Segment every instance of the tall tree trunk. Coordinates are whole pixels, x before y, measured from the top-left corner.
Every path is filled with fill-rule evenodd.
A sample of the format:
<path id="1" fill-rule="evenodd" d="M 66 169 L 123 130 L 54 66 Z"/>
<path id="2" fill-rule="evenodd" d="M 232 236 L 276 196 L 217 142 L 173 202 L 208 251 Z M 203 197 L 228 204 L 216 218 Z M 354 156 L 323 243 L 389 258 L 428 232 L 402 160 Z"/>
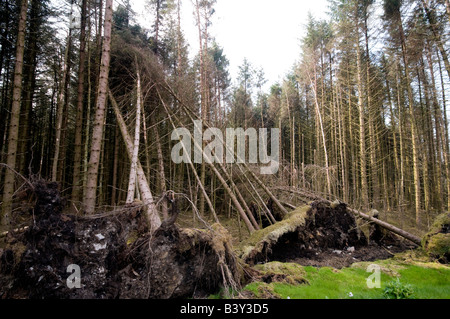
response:
<path id="1" fill-rule="evenodd" d="M 369 150 L 370 158 L 370 167 L 373 193 L 372 200 L 375 207 L 378 207 L 378 202 L 380 199 L 380 191 L 378 177 L 378 172 L 376 152 L 377 148 L 376 137 L 376 133 L 374 115 L 374 111 L 375 109 L 372 96 L 372 87 L 371 89 L 372 81 L 371 71 L 370 52 L 369 47 L 368 24 L 367 7 L 364 9 L 366 10 L 364 18 L 364 36 L 365 40 L 366 62 L 366 86 L 367 104 L 368 116 L 369 138 L 369 142 L 370 146 Z"/>
<path id="2" fill-rule="evenodd" d="M 405 186 L 404 182 L 405 178 L 405 153 L 404 130 L 404 117 L 402 105 L 403 105 L 401 97 L 401 92 L 402 88 L 401 83 L 399 76 L 399 67 L 400 66 L 396 65 L 396 81 L 397 97 L 398 119 L 399 139 L 400 155 L 399 153 L 400 159 L 400 167 L 399 198 L 399 209 L 400 215 L 402 214 L 405 197 Z M 400 221 L 402 224 L 403 219 L 401 216 Z"/>
<path id="3" fill-rule="evenodd" d="M 161 220 L 158 214 L 149 185 L 147 180 L 143 169 L 139 160 L 137 160 L 136 165 L 136 169 L 137 179 L 142 197 L 143 202 L 145 206 L 147 213 L 147 218 L 149 223 L 150 229 L 150 233 L 153 233 L 161 224 Z M 133 153 L 133 142 L 130 135 L 129 135 L 127 127 L 124 120 L 122 116 L 118 105 L 112 94 L 108 88 L 108 94 L 115 113 L 116 117 L 123 139 L 125 143 L 128 156 L 131 161 Z"/>
<path id="4" fill-rule="evenodd" d="M 436 20 L 436 16 L 434 11 L 432 11 L 427 2 L 427 0 L 421 0 L 422 5 L 425 11 L 428 22 L 436 44 L 439 49 L 440 53 L 441 53 L 448 76 L 450 77 L 450 64 L 447 53 L 444 47 L 439 30 L 437 30 L 437 26 L 438 22 Z M 449 10 L 448 7 L 447 5 L 447 10 Z"/>
<path id="5" fill-rule="evenodd" d="M 440 78 L 441 89 L 442 93 L 443 115 L 443 136 L 442 140 L 444 145 L 444 155 L 446 175 L 447 195 L 447 210 L 450 210 L 450 147 L 449 140 L 450 142 L 448 127 L 448 123 L 446 105 L 446 100 L 444 80 L 443 76 L 442 67 L 439 56 L 438 57 L 438 62 Z"/>
<path id="6" fill-rule="evenodd" d="M 314 70 L 314 83 L 311 78 L 310 80 L 311 84 L 313 90 L 316 110 L 319 122 L 320 134 L 322 138 L 322 142 L 324 151 L 325 161 L 326 179 L 327 195 L 329 196 L 332 194 L 331 189 L 331 181 L 329 167 L 328 153 L 327 149 L 325 133 L 323 123 L 322 117 L 319 105 L 317 94 L 317 84 L 316 73 Z"/>
<path id="7" fill-rule="evenodd" d="M 87 47 L 87 78 L 88 82 L 87 89 L 86 117 L 85 134 L 85 138 L 83 151 L 82 168 L 82 184 L 83 198 L 85 198 L 86 192 L 86 187 L 88 176 L 87 178 L 88 164 L 90 141 L 91 119 L 92 86 L 91 73 L 91 52 L 90 43 L 88 40 Z M 90 35 L 90 26 L 88 32 Z"/>
<path id="8" fill-rule="evenodd" d="M 362 84 L 361 55 L 359 43 L 359 34 L 357 37 L 356 43 L 357 75 L 358 99 L 359 123 L 359 133 L 360 155 L 360 166 L 361 188 L 361 195 L 362 207 L 367 210 L 369 206 L 368 186 L 367 175 L 366 153 L 365 130 L 365 116 L 363 100 L 363 95 L 364 93 Z"/>
<path id="9" fill-rule="evenodd" d="M 167 190 L 166 184 L 166 180 L 164 168 L 164 161 L 160 137 L 158 130 L 158 129 L 155 123 L 153 123 L 153 131 L 156 141 L 157 150 L 158 164 L 158 177 L 160 189 L 160 193 L 163 197 Z M 168 218 L 168 210 L 167 201 L 163 199 L 161 206 L 161 211 L 165 219 Z"/>
<path id="10" fill-rule="evenodd" d="M 74 159 L 73 170 L 72 193 L 71 197 L 73 202 L 78 202 L 80 197 L 81 181 L 82 142 L 83 128 L 83 112 L 84 90 L 85 75 L 86 53 L 86 31 L 87 9 L 87 0 L 82 0 L 81 11 L 80 38 L 79 59 L 78 80 L 76 114 L 75 125 Z"/>
<path id="11" fill-rule="evenodd" d="M 205 58 L 206 51 L 203 44 L 204 40 L 202 29 L 202 22 L 200 12 L 200 4 L 198 0 L 195 1 L 196 9 L 196 16 L 198 28 L 199 38 L 199 45 L 200 67 L 200 85 L 201 107 L 202 131 L 203 133 L 206 123 L 207 123 L 208 111 L 206 91 Z M 200 195 L 200 201 L 199 205 L 200 215 L 204 216 L 205 206 L 205 199 L 202 192 Z M 202 185 L 205 185 L 206 173 L 206 168 L 205 163 L 206 162 L 202 161 L 201 166 L 201 181 Z M 203 140 L 203 149 L 206 143 Z"/>
<path id="12" fill-rule="evenodd" d="M 26 25 L 28 2 L 28 0 L 21 0 L 20 18 L 18 26 L 18 31 L 15 62 L 14 75 L 14 81 L 12 107 L 11 107 L 9 128 L 8 143 L 8 151 L 6 161 L 7 165 L 10 169 L 6 169 L 4 182 L 3 199 L 1 218 L 1 224 L 5 226 L 9 225 L 14 189 L 15 173 L 11 170 L 16 168 L 16 164 L 18 144 L 19 125 L 22 90 L 23 65 Z"/>
<path id="13" fill-rule="evenodd" d="M 341 92 L 338 93 L 339 86 L 337 84 L 336 89 L 336 103 L 338 120 L 339 148 L 341 167 L 341 172 L 343 200 L 347 203 L 349 199 L 348 196 L 348 173 L 346 168 L 347 158 L 345 142 L 344 132 L 343 128 L 344 124 L 341 114 L 341 109 L 342 105 L 341 100 Z"/>
<path id="14" fill-rule="evenodd" d="M 24 76 L 23 80 L 25 88 L 24 87 L 22 106 L 19 136 L 20 145 L 19 146 L 19 153 L 20 155 L 18 168 L 20 172 L 27 172 L 27 165 L 31 168 L 31 163 L 29 162 L 31 158 L 30 150 L 32 143 L 33 136 L 31 132 L 32 125 L 31 121 L 33 112 L 32 106 L 36 85 L 36 73 L 38 45 L 37 46 L 38 35 L 42 23 L 41 14 L 41 1 L 32 1 L 30 9 L 28 43 L 24 57 Z"/>
<path id="15" fill-rule="evenodd" d="M 112 6 L 113 0 L 106 0 L 104 31 L 104 38 L 102 48 L 102 56 L 101 60 L 99 81 L 96 110 L 93 127 L 91 149 L 87 175 L 88 179 L 86 185 L 86 195 L 83 203 L 85 214 L 92 214 L 95 209 L 97 189 L 97 183 L 100 154 L 102 142 L 102 138 L 104 127 L 104 122 L 106 110 L 106 104 L 110 55 L 111 34 L 112 22 Z"/>
<path id="16" fill-rule="evenodd" d="M 388 72 L 389 71 L 385 70 L 385 77 L 386 89 L 389 107 L 391 128 L 392 134 L 393 146 L 394 168 L 395 168 L 394 181 L 395 181 L 394 186 L 394 193 L 396 194 L 400 191 L 400 187 L 398 187 L 398 182 L 400 178 L 400 166 L 398 156 L 397 134 L 396 133 L 396 122 L 394 113 L 389 81 L 388 76 Z M 388 186 L 385 184 L 385 188 Z M 399 203 L 400 201 L 396 202 Z"/>
<path id="17" fill-rule="evenodd" d="M 136 108 L 135 133 L 134 137 L 133 150 L 131 160 L 131 165 L 129 177 L 129 181 L 127 194 L 126 203 L 129 204 L 133 202 L 135 198 L 137 163 L 138 159 L 140 139 L 141 107 L 141 83 L 140 78 L 139 71 L 137 71 L 137 91 Z M 136 63 L 137 69 L 138 67 Z"/>
<path id="18" fill-rule="evenodd" d="M 398 20 L 401 43 L 402 56 L 404 64 L 405 70 L 405 77 L 407 89 L 409 106 L 409 111 L 411 126 L 411 134 L 413 154 L 413 170 L 414 182 L 415 202 L 416 224 L 419 225 L 421 218 L 421 203 L 420 180 L 419 155 L 419 144 L 417 132 L 417 127 L 414 109 L 414 100 L 409 71 L 409 65 L 407 53 L 407 48 L 401 18 L 400 16 Z"/>
<path id="19" fill-rule="evenodd" d="M 435 172 L 433 178 L 436 184 L 436 198 L 437 208 L 439 211 L 442 210 L 442 199 L 444 198 L 443 194 L 442 175 L 443 175 L 442 168 L 442 158 L 441 154 L 444 154 L 444 166 L 445 164 L 445 156 L 446 151 L 445 146 L 445 139 L 443 135 L 442 124 L 442 116 L 438 100 L 437 101 L 438 96 L 436 86 L 436 82 L 434 74 L 434 68 L 431 53 L 432 52 L 429 41 L 427 41 L 427 50 L 426 55 L 430 71 L 431 83 L 431 88 L 429 88 L 430 94 L 432 95 L 431 102 L 432 106 L 430 109 L 430 113 L 433 113 L 435 130 L 436 134 L 436 151 L 432 152 L 434 153 L 436 158 L 434 161 L 433 166 L 435 166 Z M 431 133 L 430 139 L 433 140 L 433 133 L 431 130 L 430 135 Z"/>
<path id="20" fill-rule="evenodd" d="M 64 110 L 66 107 L 67 90 L 68 88 L 70 77 L 70 56 L 72 40 L 72 26 L 73 4 L 73 0 L 72 0 L 71 5 L 71 10 L 69 18 L 69 29 L 67 38 L 65 51 L 64 58 L 64 62 L 62 76 L 57 101 L 57 112 L 56 127 L 55 150 L 53 159 L 52 170 L 52 181 L 58 181 L 58 170 L 60 159 L 60 153 L 62 145 L 62 135 L 64 116 Z"/>
<path id="21" fill-rule="evenodd" d="M 429 212 L 431 199 L 429 183 L 430 172 L 429 171 L 429 165 L 435 163 L 434 154 L 434 150 L 431 134 L 433 129 L 432 127 L 430 114 L 429 109 L 429 95 L 427 81 L 424 75 L 422 79 L 423 71 L 421 75 L 421 73 L 417 67 L 416 69 L 417 73 L 419 102 L 421 112 L 423 131 L 423 148 L 425 151 L 423 155 L 422 170 L 422 177 L 424 205 L 425 211 Z M 422 58 L 420 60 L 420 65 L 423 70 L 425 66 L 424 66 Z M 422 96 L 424 96 L 425 102 L 424 104 Z"/>
<path id="22" fill-rule="evenodd" d="M 118 173 L 119 159 L 119 151 L 120 147 L 119 140 L 119 136 L 120 132 L 118 127 L 116 125 L 115 131 L 115 135 L 114 154 L 113 167 L 112 184 L 111 205 L 111 206 L 115 206 L 117 202 L 117 182 L 118 178 L 117 177 Z"/>

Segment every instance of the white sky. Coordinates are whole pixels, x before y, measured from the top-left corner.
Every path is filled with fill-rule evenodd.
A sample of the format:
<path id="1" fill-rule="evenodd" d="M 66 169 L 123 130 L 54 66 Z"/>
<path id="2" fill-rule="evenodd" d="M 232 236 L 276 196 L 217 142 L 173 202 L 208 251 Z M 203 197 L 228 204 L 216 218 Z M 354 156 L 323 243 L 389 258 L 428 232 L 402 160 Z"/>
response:
<path id="1" fill-rule="evenodd" d="M 328 0 L 217 0 L 210 30 L 217 42 L 224 50 L 226 56 L 230 62 L 230 74 L 233 84 L 236 79 L 239 64 L 240 66 L 246 57 L 252 65 L 257 68 L 263 67 L 267 80 L 266 89 L 276 82 L 281 80 L 300 56 L 300 40 L 304 35 L 304 26 L 306 22 L 308 12 L 312 13 L 315 18 L 325 18 L 328 10 Z M 198 51 L 198 30 L 195 24 L 191 0 L 182 0 L 182 26 L 186 39 L 190 46 L 190 53 L 193 57 Z M 143 9 L 144 0 L 131 0 L 132 9 L 139 14 L 138 22 L 149 29 L 154 19 L 151 13 Z"/>

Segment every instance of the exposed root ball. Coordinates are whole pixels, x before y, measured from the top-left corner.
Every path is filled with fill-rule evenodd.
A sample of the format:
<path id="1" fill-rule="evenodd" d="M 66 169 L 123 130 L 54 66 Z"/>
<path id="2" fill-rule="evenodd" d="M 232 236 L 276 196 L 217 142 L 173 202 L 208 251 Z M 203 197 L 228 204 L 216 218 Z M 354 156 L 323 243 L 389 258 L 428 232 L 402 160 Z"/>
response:
<path id="1" fill-rule="evenodd" d="M 211 230 L 188 229 L 180 229 L 175 224 L 166 229 L 160 229 L 152 237 L 148 236 L 137 241 L 130 249 L 129 259 L 135 278 L 126 278 L 127 283 L 133 285 L 134 289 L 124 289 L 123 298 L 177 298 L 197 296 L 203 296 L 217 291 L 222 287 L 230 286 L 236 288 L 239 278 L 236 260 L 233 254 L 231 244 L 231 238 L 227 235 L 228 233 L 222 226 L 215 224 Z"/>
<path id="2" fill-rule="evenodd" d="M 367 240 L 363 233 L 359 230 L 352 214 L 348 213 L 344 204 L 339 204 L 333 208 L 323 202 L 317 201 L 308 206 L 305 206 L 297 209 L 286 216 L 284 220 L 272 226 L 254 233 L 241 247 L 241 256 L 247 263 L 252 264 L 274 260 L 282 260 L 289 256 L 306 256 L 314 253 L 317 248 L 324 249 L 330 248 L 341 249 L 351 246 L 361 246 L 367 244 Z"/>
<path id="3" fill-rule="evenodd" d="M 236 287 L 239 282 L 239 274 L 236 260 L 233 254 L 230 237 L 225 229 L 219 225 L 214 225 L 210 230 L 182 229 L 173 224 L 165 224 L 150 237 L 144 226 L 146 218 L 139 206 L 129 206 L 119 211 L 80 218 L 76 216 L 62 214 L 61 200 L 56 184 L 40 181 L 33 185 L 37 199 L 35 209 L 35 220 L 20 239 L 21 249 L 10 248 L 0 252 L 0 298 L 81 298 L 85 299 L 138 298 L 190 298 L 199 293 L 206 294 L 215 293 L 222 287 Z M 75 265 L 79 267 L 80 288 L 74 287 L 75 274 L 68 265 Z"/>

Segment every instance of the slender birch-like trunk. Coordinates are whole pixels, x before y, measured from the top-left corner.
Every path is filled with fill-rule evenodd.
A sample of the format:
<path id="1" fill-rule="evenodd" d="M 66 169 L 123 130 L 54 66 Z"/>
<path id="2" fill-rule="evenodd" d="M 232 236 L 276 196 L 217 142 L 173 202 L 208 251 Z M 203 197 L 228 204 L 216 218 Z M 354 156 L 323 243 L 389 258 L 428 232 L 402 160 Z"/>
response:
<path id="1" fill-rule="evenodd" d="M 138 159 L 136 162 L 136 169 L 137 181 L 139 185 L 139 189 L 141 194 L 142 200 L 146 208 L 148 223 L 149 221 L 150 231 L 151 233 L 158 229 L 161 224 L 161 220 L 157 211 L 150 188 L 143 169 L 141 164 Z M 134 146 L 131 137 L 128 132 L 126 124 L 122 116 L 118 105 L 111 92 L 108 89 L 108 95 L 115 113 L 116 117 L 123 139 L 125 143 L 128 156 L 131 160 L 133 153 Z"/>
<path id="2" fill-rule="evenodd" d="M 166 193 L 167 188 L 166 187 L 166 180 L 164 168 L 164 160 L 163 156 L 161 143 L 159 133 L 156 125 L 154 123 L 153 127 L 153 131 L 156 141 L 157 150 L 158 164 L 158 176 L 161 196 Z M 168 210 L 167 201 L 163 200 L 161 204 L 162 214 L 164 218 L 168 218 Z"/>
<path id="3" fill-rule="evenodd" d="M 130 171 L 128 188 L 126 202 L 128 204 L 133 202 L 135 198 L 136 182 L 136 176 L 138 156 L 139 151 L 140 135 L 141 110 L 141 85 L 139 72 L 137 72 L 137 94 L 136 109 L 135 132 L 134 138 L 133 149 L 131 160 L 131 166 Z"/>

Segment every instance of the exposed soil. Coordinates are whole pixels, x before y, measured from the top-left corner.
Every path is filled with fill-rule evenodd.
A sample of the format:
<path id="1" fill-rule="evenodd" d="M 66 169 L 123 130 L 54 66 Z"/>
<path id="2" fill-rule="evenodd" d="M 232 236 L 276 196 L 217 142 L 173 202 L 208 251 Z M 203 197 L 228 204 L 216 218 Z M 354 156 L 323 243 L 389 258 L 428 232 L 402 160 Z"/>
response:
<path id="1" fill-rule="evenodd" d="M 290 262 L 294 262 L 304 266 L 325 267 L 330 267 L 338 269 L 348 267 L 355 262 L 366 261 L 370 261 L 386 259 L 393 257 L 394 254 L 414 247 L 401 246 L 403 247 L 395 246 L 390 246 L 384 247 L 377 244 L 370 244 L 370 245 L 357 248 L 351 246 L 344 250 L 332 249 L 321 250 L 321 249 L 312 250 L 302 256 L 294 255 L 284 257 L 278 261 Z"/>
<path id="2" fill-rule="evenodd" d="M 245 261 L 251 264 L 263 263 L 271 261 L 294 262 L 306 266 L 342 268 L 347 267 L 356 262 L 390 258 L 396 253 L 417 247 L 417 246 L 390 233 L 375 224 L 370 226 L 369 239 L 359 229 L 354 216 L 346 210 L 345 204 L 340 204 L 335 207 L 331 207 L 325 203 L 317 201 L 311 204 L 312 208 L 307 214 L 304 225 L 299 226 L 293 231 L 284 233 L 275 244 L 270 245 L 266 244 L 261 251 L 249 255 L 250 257 Z"/>
<path id="3" fill-rule="evenodd" d="M 131 298 L 188 298 L 205 297 L 224 287 L 238 288 L 242 278 L 232 245 L 232 239 L 227 230 L 218 223 L 207 229 L 180 228 L 175 223 L 178 212 L 175 200 L 171 208 L 170 218 L 162 223 L 161 227 L 150 236 L 148 232 L 145 214 L 142 207 L 134 205 L 126 206 L 117 211 L 81 217 L 62 213 L 63 201 L 58 192 L 58 184 L 41 181 L 35 181 L 28 193 L 34 202 L 31 222 L 27 230 L 9 235 L 8 246 L 0 250 L 0 298 L 73 298 L 96 299 Z M 304 222 L 284 232 L 274 241 L 251 254 L 245 261 L 250 265 L 272 261 L 292 262 L 319 267 L 324 266 L 339 268 L 348 266 L 355 262 L 388 258 L 397 252 L 415 247 L 375 226 L 371 226 L 369 240 L 358 227 L 354 216 L 347 211 L 344 203 L 333 207 L 321 202 L 314 202 L 304 217 Z M 68 279 L 72 273 L 67 267 L 74 264 L 78 265 L 81 271 L 80 277 L 81 289 L 68 287 Z"/>
<path id="4" fill-rule="evenodd" d="M 25 232 L 9 238 L 9 246 L 0 252 L 0 298 L 112 299 L 117 298 L 187 298 L 207 295 L 216 292 L 225 285 L 234 286 L 239 280 L 239 274 L 227 231 L 219 225 L 215 225 L 209 230 L 181 229 L 174 224 L 175 216 L 172 208 L 172 216 L 152 236 L 147 233 L 145 215 L 140 206 L 128 206 L 119 211 L 80 218 L 76 216 L 62 214 L 62 202 L 57 189 L 57 183 L 34 182 L 33 196 L 35 196 L 34 220 Z M 66 268 L 73 264 L 78 265 L 81 271 L 80 278 L 81 285 L 80 289 L 68 287 L 68 279 L 73 273 Z"/>

